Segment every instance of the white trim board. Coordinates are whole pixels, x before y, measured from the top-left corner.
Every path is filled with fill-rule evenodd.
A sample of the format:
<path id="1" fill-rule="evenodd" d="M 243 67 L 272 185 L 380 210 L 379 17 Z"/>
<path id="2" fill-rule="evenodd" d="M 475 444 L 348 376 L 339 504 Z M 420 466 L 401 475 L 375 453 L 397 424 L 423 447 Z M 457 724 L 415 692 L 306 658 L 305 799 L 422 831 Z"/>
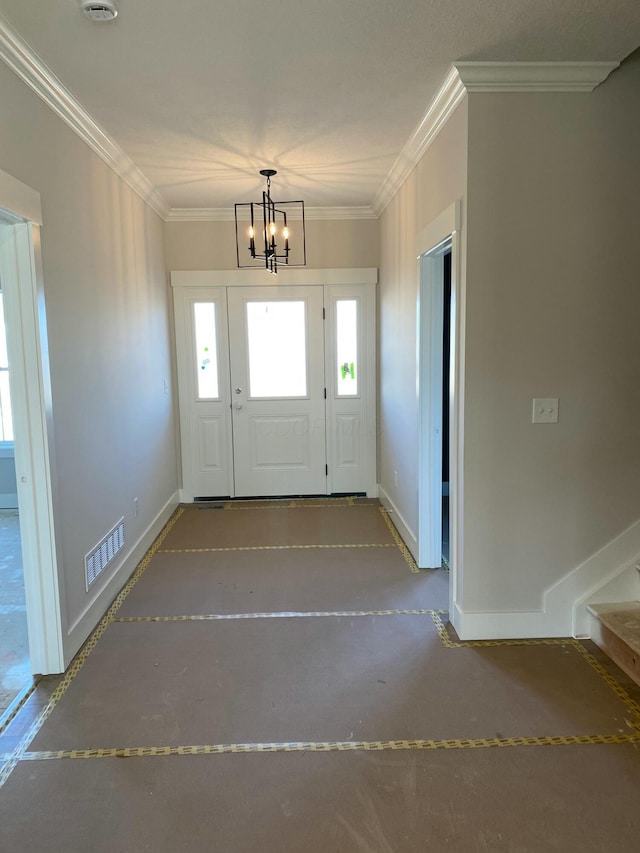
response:
<path id="1" fill-rule="evenodd" d="M 30 221 L 0 227 L 0 259 L 6 312 L 13 418 L 16 439 L 14 445 L 17 490 L 19 507 L 30 661 L 34 673 L 62 672 L 64 668 L 62 631 L 65 615 L 62 576 L 58 569 L 60 562 L 55 535 L 54 506 L 55 479 L 52 469 L 53 429 L 40 246 L 40 228 Z M 35 191 L 28 188 L 23 200 L 28 207 L 33 201 Z M 0 205 L 5 203 L 0 195 Z"/>
<path id="2" fill-rule="evenodd" d="M 379 218 L 371 206 L 367 206 L 341 207 L 305 207 L 305 221 L 342 220 L 366 220 Z M 167 222 L 203 221 L 235 221 L 234 208 L 171 208 L 165 218 Z"/>
<path id="3" fill-rule="evenodd" d="M 418 545 L 417 538 L 399 511 L 391 498 L 381 485 L 378 483 L 378 497 L 380 502 L 388 513 L 390 519 L 396 528 L 399 534 L 417 563 L 418 557 Z"/>
<path id="4" fill-rule="evenodd" d="M 465 88 L 456 69 L 452 68 L 429 105 L 425 114 L 405 145 L 377 193 L 371 207 L 378 216 L 382 213 L 439 133 L 463 99 L 466 94 Z"/>
<path id="5" fill-rule="evenodd" d="M 452 612 L 452 622 L 462 640 L 584 636 L 588 633 L 586 603 L 600 598 L 598 591 L 615 582 L 617 578 L 635 571 L 635 564 L 640 558 L 640 519 L 545 591 L 540 609 L 522 612 L 465 612 L 459 605 L 454 605 Z"/>
<path id="6" fill-rule="evenodd" d="M 222 287 L 267 285 L 274 284 L 274 276 L 262 268 L 251 269 L 171 271 L 171 287 Z M 277 285 L 306 286 L 312 285 L 359 284 L 376 285 L 378 280 L 378 272 L 376 268 L 348 268 L 326 269 L 300 268 L 287 269 L 280 267 L 277 278 Z"/>
<path id="7" fill-rule="evenodd" d="M 454 66 L 467 93 L 489 92 L 591 92 L 608 77 L 611 72 L 619 66 L 619 62 L 458 62 Z"/>
<path id="8" fill-rule="evenodd" d="M 23 219 L 37 225 L 42 225 L 42 211 L 40 194 L 8 173 L 0 170 L 0 197 L 2 208 Z"/>

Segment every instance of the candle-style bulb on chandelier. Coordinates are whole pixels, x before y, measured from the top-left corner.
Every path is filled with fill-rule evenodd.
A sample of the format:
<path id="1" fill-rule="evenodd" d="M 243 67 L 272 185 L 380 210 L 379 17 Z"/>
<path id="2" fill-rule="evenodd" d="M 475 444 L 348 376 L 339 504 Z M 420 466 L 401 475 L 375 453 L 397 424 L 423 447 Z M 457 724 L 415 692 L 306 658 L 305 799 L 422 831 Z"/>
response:
<path id="1" fill-rule="evenodd" d="M 238 268 L 254 268 L 263 267 L 268 271 L 276 275 L 279 266 L 297 267 L 306 266 L 306 248 L 304 206 L 304 201 L 274 201 L 271 197 L 271 178 L 277 174 L 275 169 L 261 169 L 260 174 L 266 178 L 266 189 L 262 194 L 262 202 L 235 203 L 235 223 L 237 262 Z"/>

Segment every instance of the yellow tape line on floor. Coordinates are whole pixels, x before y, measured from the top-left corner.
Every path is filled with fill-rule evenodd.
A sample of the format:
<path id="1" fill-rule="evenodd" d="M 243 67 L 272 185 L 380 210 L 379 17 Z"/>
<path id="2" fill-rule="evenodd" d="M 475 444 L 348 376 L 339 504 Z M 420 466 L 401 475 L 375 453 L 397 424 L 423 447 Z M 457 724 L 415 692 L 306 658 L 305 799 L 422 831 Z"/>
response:
<path id="1" fill-rule="evenodd" d="M 74 660 L 49 701 L 0 770 L 0 788 L 5 783 L 17 763 L 24 760 L 44 760 L 51 758 L 129 757 L 151 755 L 190 755 L 253 752 L 330 751 L 358 751 L 452 749 L 522 746 L 548 746 L 582 744 L 617 744 L 640 743 L 640 706 L 602 665 L 576 640 L 551 639 L 456 642 L 451 639 L 440 616 L 447 611 L 423 611 L 433 619 L 441 640 L 447 648 L 516 645 L 572 645 L 624 703 L 637 721 L 632 724 L 634 734 L 534 737 L 479 739 L 348 742 L 307 742 L 252 744 L 220 744 L 197 746 L 129 748 L 121 749 L 75 750 L 52 752 L 27 752 L 27 748 L 45 721 L 62 697 L 110 623 L 117 621 L 126 621 L 128 617 L 117 618 L 116 613 L 145 570 L 176 522 L 185 510 L 180 507 L 154 542 L 132 576 Z M 413 572 L 419 571 L 410 553 L 383 508 L 379 508 L 395 541 Z M 347 546 L 274 546 L 279 547 L 395 547 L 391 545 L 351 545 Z M 383 615 L 389 611 L 362 611 L 354 613 L 365 615 Z M 130 621 L 156 621 L 158 617 L 132 617 Z M 184 617 L 160 617 L 164 621 L 181 621 Z M 242 549 L 195 549 L 200 550 L 246 550 Z"/>
<path id="2" fill-rule="evenodd" d="M 635 719 L 628 721 L 631 728 L 636 731 L 640 732 L 640 703 L 633 699 L 627 691 L 586 648 L 580 641 L 573 638 L 548 638 L 501 640 L 454 641 L 450 636 L 441 617 L 442 611 L 433 610 L 431 614 L 442 643 L 446 648 L 454 649 L 514 646 L 526 646 L 557 645 L 566 646 L 575 650 L 599 676 L 625 705 L 630 713 Z"/>
<path id="3" fill-rule="evenodd" d="M 436 611 L 428 609 L 392 609 L 390 610 L 353 611 L 324 611 L 270 612 L 219 614 L 170 615 L 160 616 L 126 616 L 113 618 L 113 622 L 121 623 L 152 622 L 208 621 L 227 620 L 260 619 L 296 618 L 315 617 L 353 617 L 411 615 L 431 615 L 448 612 L 444 610 Z"/>
<path id="4" fill-rule="evenodd" d="M 400 550 L 412 573 L 419 573 L 420 571 L 413 557 L 398 532 L 395 526 L 391 520 L 387 511 L 384 507 L 380 506 L 379 511 L 383 518 L 393 538 L 396 545 Z"/>
<path id="5" fill-rule="evenodd" d="M 640 734 L 608 734 L 604 735 L 575 735 L 559 736 L 425 740 L 349 741 L 246 743 L 127 748 L 45 751 L 24 753 L 21 760 L 26 761 L 170 756 L 290 752 L 382 751 L 391 751 L 502 748 L 530 746 L 556 746 L 640 743 Z"/>
<path id="6" fill-rule="evenodd" d="M 366 548 L 396 548 L 395 544 L 391 543 L 359 543 L 357 544 L 311 544 L 289 545 L 249 546 L 213 547 L 170 549 L 172 548 L 160 549 L 160 553 L 195 553 L 218 552 L 249 551 L 265 551 L 319 549 L 343 549 Z"/>
<path id="7" fill-rule="evenodd" d="M 162 543 L 184 511 L 180 506 L 155 540 L 129 580 L 115 599 L 102 619 L 73 660 L 64 677 L 53 693 L 49 701 L 20 740 L 10 759 L 0 770 L 0 788 L 4 785 L 16 765 L 22 758 L 27 748 L 64 694 L 113 619 L 118 609 L 144 572 Z"/>

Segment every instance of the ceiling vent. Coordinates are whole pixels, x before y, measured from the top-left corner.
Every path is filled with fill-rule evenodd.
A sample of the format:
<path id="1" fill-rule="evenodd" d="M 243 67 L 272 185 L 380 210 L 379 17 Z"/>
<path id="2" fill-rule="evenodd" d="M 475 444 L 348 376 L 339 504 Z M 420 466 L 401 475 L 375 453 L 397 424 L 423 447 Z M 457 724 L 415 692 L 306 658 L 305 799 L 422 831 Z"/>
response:
<path id="1" fill-rule="evenodd" d="M 102 2 L 96 2 L 96 0 L 81 0 L 81 8 L 85 15 L 94 21 L 101 22 L 114 20 L 117 16 L 118 12 L 115 0 L 102 0 Z"/>

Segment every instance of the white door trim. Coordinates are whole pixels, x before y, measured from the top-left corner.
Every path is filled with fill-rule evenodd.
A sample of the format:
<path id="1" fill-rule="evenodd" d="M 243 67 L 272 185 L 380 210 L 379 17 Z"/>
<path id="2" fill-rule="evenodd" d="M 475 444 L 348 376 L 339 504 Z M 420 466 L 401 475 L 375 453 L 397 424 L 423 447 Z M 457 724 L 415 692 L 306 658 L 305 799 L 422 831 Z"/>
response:
<path id="1" fill-rule="evenodd" d="M 436 300 L 434 307 L 438 308 L 438 294 L 429 292 L 437 258 L 438 247 L 451 246 L 451 348 L 450 389 L 450 613 L 455 625 L 455 614 L 462 587 L 463 565 L 464 433 L 464 327 L 465 293 L 462 265 L 461 231 L 462 227 L 461 202 L 456 201 L 427 226 L 417 237 L 416 246 L 421 306 L 428 299 Z M 419 566 L 424 542 L 427 548 L 441 532 L 441 500 L 435 500 L 435 489 L 440 496 L 441 484 L 441 451 L 439 461 L 432 459 L 434 429 L 441 426 L 441 400 L 431 405 L 432 385 L 428 371 L 431 354 L 430 345 L 442 348 L 442 328 L 437 329 L 437 343 L 433 338 L 430 324 L 420 322 L 418 336 L 419 460 L 419 504 L 418 537 Z M 423 258 L 434 252 L 436 258 Z"/>
<path id="2" fill-rule="evenodd" d="M 377 268 L 302 269 L 298 268 L 290 269 L 279 267 L 277 277 L 263 270 L 209 270 L 171 271 L 171 286 L 175 288 L 180 287 L 226 287 L 272 285 L 284 286 L 321 285 L 345 285 L 360 284 L 377 285 L 378 273 Z"/>
<path id="3" fill-rule="evenodd" d="M 31 220 L 0 227 L 0 273 L 2 277 L 6 311 L 13 417 L 16 437 L 15 452 L 30 655 L 32 672 L 42 674 L 62 672 L 64 668 L 61 599 L 54 523 L 53 484 L 50 460 L 52 448 L 52 416 L 39 230 L 38 222 Z M 23 219 L 25 214 L 39 218 L 39 194 L 4 173 L 0 173 L 0 206 Z"/>

